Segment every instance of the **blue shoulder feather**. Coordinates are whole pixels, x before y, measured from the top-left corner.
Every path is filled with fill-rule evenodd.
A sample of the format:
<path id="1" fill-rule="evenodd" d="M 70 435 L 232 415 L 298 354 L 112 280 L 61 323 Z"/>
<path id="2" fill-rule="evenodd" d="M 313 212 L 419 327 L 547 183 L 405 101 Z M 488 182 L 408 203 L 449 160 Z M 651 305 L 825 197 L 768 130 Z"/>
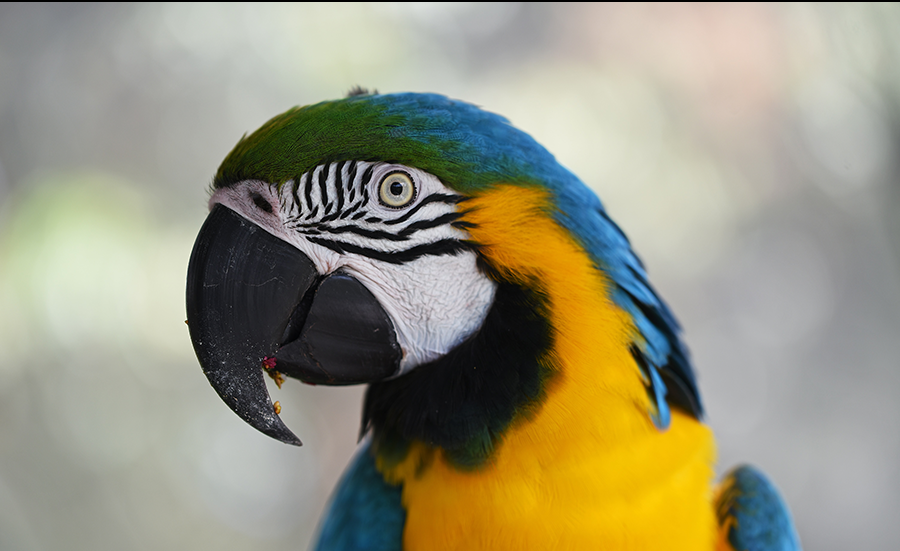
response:
<path id="1" fill-rule="evenodd" d="M 729 543 L 735 551 L 801 551 L 801 545 L 788 509 L 777 490 L 764 474 L 752 467 L 746 465 L 735 468 L 725 477 L 716 507 L 720 527 L 728 523 L 729 530 L 726 536 Z"/>
<path id="2" fill-rule="evenodd" d="M 400 551 L 402 547 L 402 537 L 406 514 L 401 502 L 401 487 L 388 484 L 377 470 L 368 440 L 360 447 L 333 494 L 320 528 L 317 544 L 312 548 L 316 551 Z"/>

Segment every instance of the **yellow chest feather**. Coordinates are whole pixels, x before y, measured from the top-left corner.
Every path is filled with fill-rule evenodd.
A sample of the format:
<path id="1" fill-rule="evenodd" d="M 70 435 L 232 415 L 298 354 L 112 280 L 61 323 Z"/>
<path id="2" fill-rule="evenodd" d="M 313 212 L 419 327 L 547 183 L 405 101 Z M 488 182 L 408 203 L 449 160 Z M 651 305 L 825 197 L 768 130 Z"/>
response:
<path id="1" fill-rule="evenodd" d="M 539 407 L 523 414 L 508 428 L 487 465 L 468 472 L 447 464 L 440 451 L 415 443 L 403 462 L 390 468 L 378 463 L 387 480 L 403 484 L 402 501 L 408 513 L 403 542 L 406 550 L 596 549 L 711 550 L 715 546 L 716 524 L 711 503 L 715 443 L 708 427 L 675 410 L 667 431 L 656 430 L 647 413 L 651 406 L 637 366 L 627 347 L 637 336 L 629 317 L 608 299 L 607 282 L 580 248 L 549 216 L 542 191 L 501 186 L 466 203 L 466 220 L 475 225 L 470 232 L 492 265 L 506 277 L 540 288 L 546 295 L 554 340 L 548 363 L 554 371 Z"/>

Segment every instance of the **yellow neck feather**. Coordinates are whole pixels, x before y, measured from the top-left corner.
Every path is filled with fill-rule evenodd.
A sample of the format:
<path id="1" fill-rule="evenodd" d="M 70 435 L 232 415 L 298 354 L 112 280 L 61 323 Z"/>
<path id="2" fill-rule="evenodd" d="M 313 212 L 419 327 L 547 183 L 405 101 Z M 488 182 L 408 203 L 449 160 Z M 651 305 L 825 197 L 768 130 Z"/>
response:
<path id="1" fill-rule="evenodd" d="M 669 430 L 660 433 L 648 417 L 650 403 L 638 368 L 627 347 L 637 336 L 629 316 L 612 302 L 607 291 L 609 284 L 577 243 L 552 220 L 544 191 L 502 185 L 465 203 L 466 221 L 475 225 L 469 232 L 483 253 L 505 278 L 533 287 L 537 283 L 546 296 L 553 333 L 552 366 L 558 371 L 552 379 L 543 402 L 534 414 L 521 417 L 509 428 L 486 466 L 473 472 L 461 471 L 446 463 L 439 452 L 415 443 L 405 461 L 395 466 L 379 465 L 388 480 L 403 484 L 403 500 L 408 513 L 404 539 L 405 549 L 713 549 L 715 522 L 710 500 L 714 446 L 709 428 L 675 410 Z"/>

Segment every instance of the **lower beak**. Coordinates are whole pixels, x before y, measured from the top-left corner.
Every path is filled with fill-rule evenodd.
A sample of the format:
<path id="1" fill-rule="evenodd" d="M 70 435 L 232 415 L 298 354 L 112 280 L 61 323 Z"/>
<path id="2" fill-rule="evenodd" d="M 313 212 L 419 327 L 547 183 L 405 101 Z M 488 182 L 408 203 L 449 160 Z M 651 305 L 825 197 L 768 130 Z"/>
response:
<path id="1" fill-rule="evenodd" d="M 288 429 L 277 415 L 264 381 L 264 369 L 268 368 L 309 383 L 341 385 L 374 382 L 396 374 L 402 355 L 390 317 L 371 293 L 355 277 L 339 272 L 325 276 L 318 273 L 313 262 L 295 247 L 271 234 L 222 205 L 216 205 L 200 230 L 190 260 L 187 281 L 187 316 L 191 337 L 199 362 L 211 385 L 231 409 L 261 432 L 286 443 L 300 445 L 300 440 Z"/>

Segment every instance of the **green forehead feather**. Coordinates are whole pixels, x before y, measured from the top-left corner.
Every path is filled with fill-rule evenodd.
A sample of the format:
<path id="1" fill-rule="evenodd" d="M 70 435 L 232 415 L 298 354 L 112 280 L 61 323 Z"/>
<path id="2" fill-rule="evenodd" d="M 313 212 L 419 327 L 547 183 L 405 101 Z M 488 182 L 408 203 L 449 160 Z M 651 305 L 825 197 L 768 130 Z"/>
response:
<path id="1" fill-rule="evenodd" d="M 354 97 L 292 109 L 270 120 L 254 133 L 240 141 L 221 164 L 214 181 L 214 188 L 226 187 L 241 180 L 256 179 L 280 185 L 321 164 L 340 161 L 379 161 L 403 164 L 421 169 L 437 176 L 446 184 L 464 193 L 498 182 L 519 183 L 536 183 L 546 179 L 544 173 L 560 168 L 551 155 L 526 134 L 512 127 L 504 118 L 471 105 L 434 94 L 392 94 Z"/>

